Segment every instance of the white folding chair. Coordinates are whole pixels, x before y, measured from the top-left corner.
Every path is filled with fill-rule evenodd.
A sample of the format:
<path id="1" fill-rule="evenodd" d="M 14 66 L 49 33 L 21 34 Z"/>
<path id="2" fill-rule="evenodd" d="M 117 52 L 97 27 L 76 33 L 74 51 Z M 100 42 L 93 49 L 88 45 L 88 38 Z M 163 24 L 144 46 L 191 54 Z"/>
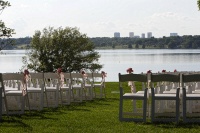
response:
<path id="1" fill-rule="evenodd" d="M 86 95 L 84 89 L 84 84 L 83 86 L 84 81 L 83 77 L 81 73 L 71 73 L 71 78 L 72 86 L 71 84 L 72 90 L 72 96 L 73 102 L 82 102 L 84 98 L 85 101 L 86 99 Z"/>
<path id="2" fill-rule="evenodd" d="M 42 110 L 44 106 L 44 73 L 29 73 L 29 77 L 30 76 L 26 83 L 28 94 L 29 102 L 31 111 L 32 110 Z"/>
<path id="3" fill-rule="evenodd" d="M 30 110 L 28 95 L 26 85 L 24 83 L 25 79 L 23 74 L 15 73 L 5 73 L 1 76 L 3 77 L 3 82 L 12 81 L 12 83 L 7 89 L 5 85 L 3 85 L 3 89 L 4 95 L 5 105 L 7 110 L 7 114 L 23 114 L 25 109 L 25 103 L 26 101 L 29 109 Z M 12 88 L 13 86 L 13 90 Z M 19 89 L 16 89 L 17 88 Z"/>
<path id="4" fill-rule="evenodd" d="M 6 110 L 4 106 L 5 106 L 5 96 L 4 98 L 5 93 L 3 89 L 3 80 L 2 73 L 0 73 L 0 95 L 1 93 L 0 98 L 0 108 L 1 106 L 0 113 L 0 122 L 2 119 L 2 115 L 3 113 L 1 112 L 6 112 L 7 111 L 7 107 Z"/>
<path id="5" fill-rule="evenodd" d="M 94 90 L 93 85 L 93 75 L 94 74 L 90 73 L 85 74 L 88 76 L 84 77 L 83 75 L 84 82 L 83 83 L 83 87 L 85 92 L 86 98 L 86 100 L 93 100 L 94 96 L 95 96 L 94 93 L 93 88 Z"/>
<path id="6" fill-rule="evenodd" d="M 151 121 L 154 122 L 177 122 L 178 124 L 180 116 L 179 107 L 180 100 L 179 97 L 180 88 L 177 88 L 175 93 L 162 93 L 156 94 L 155 92 L 155 88 L 151 88 L 151 109 Z M 161 73 L 163 74 L 151 74 L 151 81 L 152 83 L 163 82 L 173 82 L 180 83 L 180 75 L 178 74 L 165 74 Z M 171 109 L 170 110 L 170 111 L 167 110 Z"/>
<path id="7" fill-rule="evenodd" d="M 99 98 L 97 97 L 101 98 L 106 97 L 105 86 L 105 78 L 104 76 L 103 78 L 101 73 L 92 73 L 93 78 L 93 82 L 94 92 L 95 98 Z M 100 88 L 99 89 L 99 90 L 96 89 Z"/>
<path id="8" fill-rule="evenodd" d="M 148 88 L 144 89 L 144 93 L 125 93 L 124 86 L 123 88 L 123 83 L 125 83 L 127 87 L 127 82 L 130 81 L 134 81 L 139 83 L 142 87 L 142 83 L 145 82 L 147 82 L 147 76 L 143 74 L 125 74 L 123 75 L 119 73 L 119 82 L 120 96 L 119 113 L 119 120 L 122 121 L 127 121 L 142 122 L 146 122 L 147 112 L 147 92 Z M 142 111 L 139 110 L 139 107 L 137 108 L 138 110 L 136 112 L 133 110 L 125 112 L 126 108 L 130 108 L 128 106 L 124 106 L 125 99 L 129 99 L 130 101 L 128 102 L 135 100 L 140 103 L 139 101 L 142 101 L 142 107 L 140 109 L 142 109 Z M 137 104 L 134 104 L 131 106 L 137 106 Z M 136 107 L 132 107 L 134 108 Z"/>
<path id="9" fill-rule="evenodd" d="M 59 75 L 56 73 L 44 73 L 44 77 L 45 87 L 44 86 L 45 91 L 45 95 L 46 97 L 44 103 L 45 103 L 44 106 L 51 107 L 58 107 L 59 99 L 59 86 L 60 88 L 59 81 Z"/>
<path id="10" fill-rule="evenodd" d="M 189 89 L 193 89 L 189 87 L 188 88 L 188 94 L 186 91 L 186 86 L 183 86 L 183 95 L 182 93 L 183 97 L 182 99 L 183 101 L 183 122 L 186 123 L 200 122 L 200 93 L 195 93 L 197 92 L 190 93 L 193 91 Z M 200 82 L 200 74 L 195 74 L 195 73 L 193 74 L 182 74 L 182 82 L 183 84 L 187 83 L 191 83 Z"/>
<path id="11" fill-rule="evenodd" d="M 59 95 L 60 93 L 60 99 L 62 106 L 64 104 L 65 105 L 69 105 L 71 101 L 71 90 L 72 92 L 71 83 L 71 73 L 63 73 L 64 77 L 64 83 L 60 84 Z"/>

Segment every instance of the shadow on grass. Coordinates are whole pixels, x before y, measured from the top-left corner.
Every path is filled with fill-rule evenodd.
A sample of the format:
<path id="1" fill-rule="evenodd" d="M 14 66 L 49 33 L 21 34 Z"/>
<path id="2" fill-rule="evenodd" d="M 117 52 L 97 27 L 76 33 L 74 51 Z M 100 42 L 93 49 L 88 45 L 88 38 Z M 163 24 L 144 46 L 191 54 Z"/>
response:
<path id="1" fill-rule="evenodd" d="M 183 123 L 181 120 L 178 124 L 174 122 L 156 122 L 152 123 L 150 122 L 145 124 L 150 125 L 154 125 L 155 127 L 166 128 L 166 129 L 173 128 L 181 128 L 188 129 L 195 128 L 199 129 L 200 123 Z"/>
<path id="2" fill-rule="evenodd" d="M 0 124 L 0 127 L 3 128 L 13 128 L 11 127 L 18 128 L 22 128 L 20 127 L 26 128 L 26 130 L 32 131 L 33 129 L 31 126 L 21 121 L 23 120 L 21 119 L 18 120 L 16 116 L 14 117 L 8 116 L 10 117 L 6 117 L 8 118 L 2 120 Z"/>
<path id="3" fill-rule="evenodd" d="M 100 99 L 96 99 L 89 101 L 85 101 L 81 103 L 71 103 L 70 105 L 66 105 L 60 106 L 56 108 L 45 108 L 41 111 L 26 111 L 25 114 L 21 115 L 13 115 L 9 116 L 3 115 L 3 119 L 0 124 L 0 127 L 6 127 L 6 125 L 13 127 L 18 127 L 16 126 L 28 128 L 26 129 L 31 130 L 32 130 L 32 127 L 31 127 L 22 121 L 25 120 L 36 120 L 40 121 L 45 120 L 53 120 L 57 121 L 61 115 L 67 115 L 71 113 L 68 113 L 72 111 L 81 112 L 86 112 L 93 111 L 93 108 L 96 107 L 105 108 L 103 107 L 104 105 L 106 109 L 109 105 L 109 107 L 118 101 L 120 100 L 117 98 L 101 98 L 103 99 L 98 98 Z M 58 117 L 54 117 L 57 115 Z"/>

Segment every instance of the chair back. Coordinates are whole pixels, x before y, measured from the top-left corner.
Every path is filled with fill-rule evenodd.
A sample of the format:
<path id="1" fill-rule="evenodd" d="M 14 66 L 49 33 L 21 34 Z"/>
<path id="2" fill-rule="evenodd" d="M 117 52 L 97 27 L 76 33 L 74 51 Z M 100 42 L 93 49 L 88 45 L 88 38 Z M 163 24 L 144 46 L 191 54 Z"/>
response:
<path id="1" fill-rule="evenodd" d="M 140 83 L 141 86 L 143 91 L 144 84 L 148 83 L 147 82 L 147 75 L 145 74 L 123 74 L 119 73 L 119 83 L 120 93 L 123 93 L 122 84 L 123 82 L 134 81 Z"/>
<path id="2" fill-rule="evenodd" d="M 183 83 L 190 82 L 200 82 L 200 74 L 196 73 L 192 74 L 182 74 L 182 81 Z"/>
<path id="3" fill-rule="evenodd" d="M 54 86 L 59 85 L 59 75 L 57 73 L 53 73 L 49 72 L 50 73 L 44 73 L 44 78 L 45 86 L 52 87 L 56 87 Z"/>
<path id="4" fill-rule="evenodd" d="M 65 85 L 69 87 L 71 87 L 71 73 L 63 73 L 64 77 L 64 84 L 62 85 Z"/>
<path id="5" fill-rule="evenodd" d="M 93 83 L 98 82 L 100 82 L 102 85 L 103 86 L 105 87 L 105 77 L 101 75 L 103 74 L 99 73 L 92 73 L 93 81 Z"/>
<path id="6" fill-rule="evenodd" d="M 198 83 L 199 85 L 200 79 L 200 74 L 198 73 L 189 73 L 187 74 L 182 74 L 182 87 L 185 89 L 182 91 L 186 91 L 185 88 L 186 90 L 186 86 L 188 86 L 188 93 L 193 93 L 191 92 L 199 89 Z"/>
<path id="7" fill-rule="evenodd" d="M 27 86 L 29 87 L 32 86 L 37 88 L 38 87 L 43 87 L 44 85 L 44 73 L 29 73 L 30 77 L 30 81 L 29 79 L 28 84 Z"/>
<path id="8" fill-rule="evenodd" d="M 18 88 L 18 90 L 26 90 L 25 83 L 25 79 L 23 74 L 19 73 L 3 73 L 2 75 L 4 86 L 4 87 L 7 86 L 14 88 Z"/>
<path id="9" fill-rule="evenodd" d="M 120 72 L 119 74 L 119 82 L 135 81 L 140 82 L 147 82 L 147 75 L 145 74 L 123 74 L 123 76 Z"/>
<path id="10" fill-rule="evenodd" d="M 159 82 L 163 81 L 172 82 L 180 82 L 180 74 L 170 74 L 168 73 L 164 74 L 160 73 L 162 74 L 151 74 L 151 82 Z"/>
<path id="11" fill-rule="evenodd" d="M 93 81 L 94 83 L 93 77 L 93 73 L 87 73 L 86 75 L 88 76 L 84 77 L 83 76 L 84 82 L 84 84 L 91 84 L 93 87 Z"/>
<path id="12" fill-rule="evenodd" d="M 180 87 L 180 82 L 181 82 L 180 78 L 180 74 L 176 73 L 177 74 L 169 73 L 161 73 L 157 74 L 151 74 L 151 81 L 150 79 L 151 85 L 155 83 L 156 85 L 157 83 L 157 87 L 155 87 L 155 94 L 156 93 L 164 93 L 162 92 L 166 90 L 167 91 L 168 91 L 172 89 L 176 89 L 175 86 L 178 87 Z M 152 92 L 152 95 L 154 95 L 154 92 Z M 151 86 L 151 88 L 154 88 L 154 87 Z M 175 87 L 172 87 L 173 86 Z"/>
<path id="13" fill-rule="evenodd" d="M 80 73 L 71 73 L 71 78 L 72 84 L 83 84 L 84 79 L 83 78 L 82 74 Z"/>

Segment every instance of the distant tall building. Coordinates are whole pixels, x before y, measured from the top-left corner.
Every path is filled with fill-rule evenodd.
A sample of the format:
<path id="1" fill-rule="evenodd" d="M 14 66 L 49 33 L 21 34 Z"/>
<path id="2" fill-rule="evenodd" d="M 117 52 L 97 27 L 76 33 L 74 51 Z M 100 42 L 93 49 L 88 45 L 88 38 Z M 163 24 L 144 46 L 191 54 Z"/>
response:
<path id="1" fill-rule="evenodd" d="M 132 38 L 134 37 L 134 32 L 129 32 L 129 37 Z"/>
<path id="2" fill-rule="evenodd" d="M 145 33 L 142 33 L 141 36 L 141 38 L 145 38 Z"/>
<path id="3" fill-rule="evenodd" d="M 152 36 L 152 32 L 147 32 L 147 38 L 151 38 Z"/>
<path id="4" fill-rule="evenodd" d="M 120 37 L 120 32 L 115 32 L 114 35 L 114 37 Z"/>
<path id="5" fill-rule="evenodd" d="M 170 36 L 178 36 L 178 34 L 176 33 L 170 33 Z"/>

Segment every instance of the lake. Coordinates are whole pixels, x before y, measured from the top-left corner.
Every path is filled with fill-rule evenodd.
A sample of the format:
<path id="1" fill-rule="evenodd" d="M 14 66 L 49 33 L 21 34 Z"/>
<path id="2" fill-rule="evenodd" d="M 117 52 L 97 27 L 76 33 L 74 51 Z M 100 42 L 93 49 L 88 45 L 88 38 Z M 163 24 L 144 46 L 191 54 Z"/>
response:
<path id="1" fill-rule="evenodd" d="M 118 81 L 118 73 L 126 73 L 126 69 L 130 67 L 132 67 L 135 73 L 147 72 L 148 70 L 152 70 L 152 72 L 161 72 L 164 68 L 166 71 L 170 71 L 173 72 L 175 68 L 178 71 L 200 71 L 200 50 L 192 49 L 193 50 L 187 49 L 177 49 L 173 50 L 169 49 L 118 49 L 114 50 L 97 50 L 101 56 L 99 60 L 100 64 L 103 64 L 103 71 L 107 72 L 107 76 L 106 81 Z M 19 69 L 21 69 L 22 63 L 22 57 L 25 56 L 25 50 L 2 50 L 4 54 L 0 54 L 0 72 L 19 72 Z"/>

